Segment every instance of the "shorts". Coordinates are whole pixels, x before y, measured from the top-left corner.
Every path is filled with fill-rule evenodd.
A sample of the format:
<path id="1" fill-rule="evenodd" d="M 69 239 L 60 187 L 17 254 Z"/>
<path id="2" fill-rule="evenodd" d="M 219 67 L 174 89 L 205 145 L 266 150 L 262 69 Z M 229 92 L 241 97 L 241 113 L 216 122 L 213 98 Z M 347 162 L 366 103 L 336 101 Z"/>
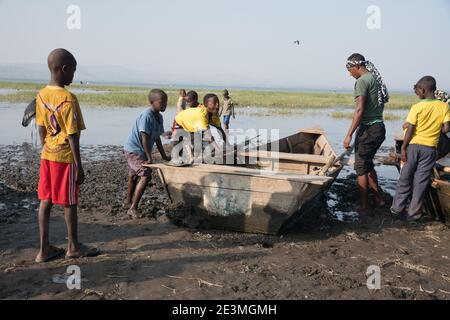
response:
<path id="1" fill-rule="evenodd" d="M 223 121 L 225 125 L 229 125 L 231 117 L 231 115 L 224 115 L 223 117 Z"/>
<path id="2" fill-rule="evenodd" d="M 373 160 L 378 150 L 381 146 L 385 140 L 386 131 L 384 123 L 376 123 L 370 126 L 361 125 L 358 130 L 356 135 L 355 142 L 355 162 L 354 167 L 356 172 L 358 176 L 362 176 L 369 173 L 373 170 L 375 166 Z"/>
<path id="3" fill-rule="evenodd" d="M 124 154 L 128 164 L 129 172 L 129 176 L 150 177 L 151 175 L 151 169 L 147 167 L 142 166 L 147 163 L 147 159 L 140 155 L 126 151 L 124 149 Z"/>
<path id="4" fill-rule="evenodd" d="M 78 204 L 79 185 L 75 184 L 77 166 L 73 163 L 60 163 L 42 159 L 40 167 L 40 176 L 38 188 L 38 196 L 39 200 L 47 200 L 56 205 L 73 206 Z"/>

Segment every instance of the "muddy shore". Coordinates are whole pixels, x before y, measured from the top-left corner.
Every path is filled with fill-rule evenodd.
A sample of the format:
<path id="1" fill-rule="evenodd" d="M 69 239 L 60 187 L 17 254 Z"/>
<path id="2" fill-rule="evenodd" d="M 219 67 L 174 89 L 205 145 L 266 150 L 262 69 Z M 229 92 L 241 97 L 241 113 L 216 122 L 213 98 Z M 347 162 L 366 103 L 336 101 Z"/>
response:
<path id="1" fill-rule="evenodd" d="M 141 209 L 145 216 L 140 219 L 131 219 L 121 207 L 125 195 L 127 171 L 121 148 L 116 146 L 86 147 L 82 150 L 87 181 L 81 188 L 79 218 L 80 240 L 87 244 L 101 247 L 103 254 L 95 258 L 75 260 L 59 259 L 44 265 L 38 265 L 33 262 L 38 248 L 37 200 L 36 193 L 39 168 L 39 153 L 29 145 L 17 146 L 0 146 L 0 299 L 286 299 L 450 299 L 450 231 L 447 226 L 431 221 L 415 226 L 392 220 L 387 209 L 375 209 L 374 216 L 344 221 L 336 221 L 336 212 L 351 212 L 357 204 L 357 187 L 351 171 L 344 172 L 325 196 L 293 226 L 281 236 L 254 235 L 195 228 L 191 225 L 174 224 L 172 217 L 180 214 L 172 209 L 159 181 L 156 177 L 143 198 Z M 51 222 L 51 240 L 54 245 L 65 247 L 66 230 L 61 208 L 55 207 Z M 63 280 L 68 265 L 79 264 L 82 274 L 82 290 L 67 290 Z M 371 264 L 381 267 L 381 290 L 371 291 L 366 286 L 366 270 Z"/>

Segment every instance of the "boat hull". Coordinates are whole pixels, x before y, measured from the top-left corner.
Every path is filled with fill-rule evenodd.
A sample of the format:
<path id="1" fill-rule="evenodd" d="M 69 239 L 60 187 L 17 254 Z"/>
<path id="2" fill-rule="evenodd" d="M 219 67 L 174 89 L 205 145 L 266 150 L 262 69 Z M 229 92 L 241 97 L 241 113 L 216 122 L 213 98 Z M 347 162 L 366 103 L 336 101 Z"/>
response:
<path id="1" fill-rule="evenodd" d="M 334 181 L 342 169 L 342 165 L 336 160 L 336 154 L 321 130 L 306 130 L 264 146 L 259 146 L 257 150 L 250 150 L 237 154 L 243 162 L 233 165 L 220 165 L 196 164 L 185 167 L 170 166 L 159 163 L 148 165 L 157 170 L 168 194 L 174 205 L 190 206 L 192 216 L 200 218 L 210 228 L 252 233 L 277 234 L 299 216 L 300 209 L 316 197 L 325 192 Z"/>
<path id="2" fill-rule="evenodd" d="M 339 172 L 337 170 L 331 178 L 324 183 L 314 184 L 267 175 L 242 175 L 231 172 L 217 173 L 208 172 L 203 170 L 197 170 L 196 166 L 190 167 L 169 167 L 161 165 L 156 168 L 162 171 L 165 180 L 170 182 L 167 186 L 170 195 L 174 203 L 190 206 L 192 215 L 199 217 L 206 222 L 207 226 L 212 228 L 252 233 L 278 234 L 288 222 L 296 217 L 302 207 L 327 189 Z"/>
<path id="3" fill-rule="evenodd" d="M 439 219 L 443 222 L 450 226 L 450 182 L 448 181 L 438 179 L 434 179 L 432 185 L 431 190 L 432 188 L 431 197 L 431 204 Z"/>

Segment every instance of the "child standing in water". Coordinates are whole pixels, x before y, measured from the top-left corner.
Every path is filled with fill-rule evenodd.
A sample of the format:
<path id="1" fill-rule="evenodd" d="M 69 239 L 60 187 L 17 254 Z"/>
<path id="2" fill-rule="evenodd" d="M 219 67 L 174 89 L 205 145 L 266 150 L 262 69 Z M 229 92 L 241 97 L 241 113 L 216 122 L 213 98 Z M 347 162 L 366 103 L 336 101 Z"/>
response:
<path id="1" fill-rule="evenodd" d="M 224 129 L 227 130 L 229 129 L 229 125 L 230 123 L 231 117 L 235 118 L 234 105 L 234 103 L 229 94 L 228 90 L 224 90 L 223 95 L 223 100 L 220 109 L 219 113 L 219 117 L 223 115 L 223 119 Z"/>
<path id="2" fill-rule="evenodd" d="M 176 110 L 176 114 L 178 114 L 180 112 L 185 110 L 186 108 L 186 95 L 187 95 L 185 90 L 183 89 L 181 89 L 179 93 L 179 97 L 177 103 Z"/>

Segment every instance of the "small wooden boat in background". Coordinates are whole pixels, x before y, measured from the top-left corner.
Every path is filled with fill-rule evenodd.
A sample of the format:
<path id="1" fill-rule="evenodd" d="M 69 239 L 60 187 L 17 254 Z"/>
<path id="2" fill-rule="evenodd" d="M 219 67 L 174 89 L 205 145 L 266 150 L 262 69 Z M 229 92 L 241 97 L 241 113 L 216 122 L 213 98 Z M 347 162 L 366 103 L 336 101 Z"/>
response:
<path id="1" fill-rule="evenodd" d="M 148 166 L 159 171 L 162 181 L 173 203 L 187 205 L 192 208 L 192 214 L 206 220 L 208 226 L 212 228 L 252 233 L 277 234 L 294 219 L 298 218 L 299 210 L 316 197 L 324 193 L 336 179 L 343 167 L 329 142 L 321 130 L 303 130 L 298 133 L 278 141 L 279 149 L 272 152 L 270 147 L 272 144 L 260 147 L 264 150 L 245 151 L 246 164 L 238 165 L 218 165 L 196 164 L 186 167 L 173 167 L 159 162 Z M 253 162 L 247 161 L 253 158 Z"/>

